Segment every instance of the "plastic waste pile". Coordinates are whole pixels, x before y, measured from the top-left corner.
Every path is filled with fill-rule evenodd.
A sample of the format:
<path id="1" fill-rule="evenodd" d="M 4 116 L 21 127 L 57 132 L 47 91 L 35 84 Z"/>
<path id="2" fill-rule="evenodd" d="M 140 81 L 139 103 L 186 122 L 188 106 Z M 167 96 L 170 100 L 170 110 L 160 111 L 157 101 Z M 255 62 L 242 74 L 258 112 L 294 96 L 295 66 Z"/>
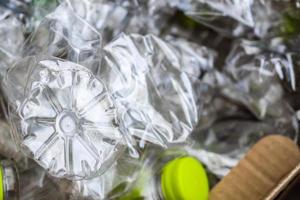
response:
<path id="1" fill-rule="evenodd" d="M 226 175 L 258 140 L 267 135 L 274 134 L 284 135 L 299 144 L 298 136 L 300 115 L 299 86 L 300 2 L 291 0 L 266 1 L 254 0 L 164 0 L 160 1 L 148 0 L 0 0 L 0 73 L 1 89 L 0 154 L 1 158 L 0 177 L 0 200 L 31 199 L 68 199 L 72 200 L 89 199 L 111 199 L 124 200 L 141 199 L 188 200 L 195 199 L 204 200 L 209 199 L 209 190 Z"/>

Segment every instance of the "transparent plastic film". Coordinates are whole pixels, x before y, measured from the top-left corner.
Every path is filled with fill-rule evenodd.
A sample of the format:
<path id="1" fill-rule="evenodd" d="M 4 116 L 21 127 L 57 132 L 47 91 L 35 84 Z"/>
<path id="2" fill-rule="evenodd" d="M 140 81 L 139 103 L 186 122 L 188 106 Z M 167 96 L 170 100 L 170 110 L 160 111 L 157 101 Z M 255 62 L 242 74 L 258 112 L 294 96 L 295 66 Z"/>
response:
<path id="1" fill-rule="evenodd" d="M 228 58 L 228 65 L 224 68 L 222 72 L 216 71 L 207 75 L 202 79 L 210 88 L 204 98 L 202 116 L 197 128 L 193 132 L 192 137 L 196 143 L 193 151 L 203 163 L 207 165 L 208 169 L 220 177 L 226 175 L 229 171 L 253 144 L 263 137 L 270 134 L 280 134 L 289 137 L 297 143 L 298 137 L 298 121 L 295 111 L 286 95 L 282 80 L 279 71 L 288 72 L 285 57 L 281 57 L 279 53 L 269 57 L 265 54 L 257 53 L 256 56 L 245 55 L 244 51 L 234 50 Z M 275 66 L 273 58 L 281 66 Z M 291 80 L 289 76 L 283 76 L 286 80 Z M 250 50 L 254 51 L 255 47 L 252 47 Z"/>
<path id="2" fill-rule="evenodd" d="M 30 4 L 31 14 L 27 24 L 27 28 L 31 31 L 34 31 L 35 29 L 44 18 L 45 16 L 54 11 L 61 1 L 59 0 L 30 0 Z"/>
<path id="3" fill-rule="evenodd" d="M 175 143 L 184 142 L 195 125 L 198 119 L 198 114 L 201 103 L 194 87 L 202 87 L 196 78 L 212 69 L 211 57 L 207 56 L 208 49 L 204 48 L 195 48 L 199 53 L 198 57 L 190 54 L 191 49 L 185 49 L 180 47 L 179 43 L 165 42 L 159 38 L 152 35 L 143 36 L 134 34 L 128 36 L 123 34 L 106 46 L 104 48 L 105 55 L 103 67 L 99 71 L 98 75 L 108 83 L 108 87 L 116 101 L 120 118 L 120 122 L 124 136 L 130 141 L 134 138 L 138 138 L 139 146 L 143 146 L 145 142 L 155 143 L 159 145 L 167 147 L 169 143 Z"/>
<path id="4" fill-rule="evenodd" d="M 74 0 L 65 0 L 60 6 L 64 8 L 70 10 L 83 20 L 90 24 L 92 27 L 100 33 L 105 43 L 109 42 L 110 40 L 125 29 L 128 25 L 129 21 L 131 17 L 130 10 L 118 3 L 118 1 L 112 1 L 104 0 L 100 1 L 90 0 L 86 1 Z M 129 5 L 133 4 L 130 1 Z M 128 1 L 123 1 L 126 2 Z"/>
<path id="5" fill-rule="evenodd" d="M 180 9 L 187 15 L 199 22 L 225 35 L 230 35 L 239 36 L 243 35 L 247 31 L 255 26 L 255 20 L 253 10 L 255 0 L 240 0 L 236 1 L 224 0 L 226 1 L 218 0 L 209 1 L 203 0 L 188 0 L 184 1 L 168 1 L 172 6 Z"/>
<path id="6" fill-rule="evenodd" d="M 100 1 L 90 0 L 86 1 L 76 0 L 66 0 L 61 2 L 57 8 L 43 19 L 40 24 L 29 38 L 23 52 L 24 56 L 33 55 L 48 55 L 58 57 L 81 64 L 93 70 L 99 66 L 101 61 L 101 50 L 103 46 L 111 41 L 114 37 L 123 32 L 128 33 L 154 33 L 159 34 L 162 28 L 162 26 L 166 24 L 167 20 L 163 19 L 163 16 L 168 14 L 169 8 L 164 15 L 165 6 L 155 2 L 111 1 L 104 0 Z"/>
<path id="7" fill-rule="evenodd" d="M 184 1 L 169 1 L 171 5 L 180 9 L 188 15 L 209 27 L 214 29 L 223 34 L 236 36 L 255 35 L 259 37 L 268 37 L 281 34 L 280 30 L 286 29 L 288 25 L 286 19 L 291 17 L 295 18 L 296 14 L 295 10 L 299 9 L 298 4 L 294 1 L 287 0 L 275 1 L 247 0 L 239 0 L 235 1 L 227 0 L 188 0 Z"/>
<path id="8" fill-rule="evenodd" d="M 240 70 L 248 68 L 249 69 L 259 69 L 259 73 L 263 76 L 269 77 L 276 76 L 280 79 L 286 82 L 290 89 L 290 90 L 295 91 L 296 89 L 296 68 L 295 63 L 297 63 L 298 57 L 296 52 L 289 50 L 287 46 L 284 42 L 284 38 L 273 38 L 263 42 L 259 42 L 248 40 L 242 40 L 235 43 L 231 51 L 226 60 L 225 72 L 226 71 L 234 76 Z"/>
<path id="9" fill-rule="evenodd" d="M 170 1 L 170 3 L 175 5 L 175 7 L 178 2 L 178 7 L 183 9 L 187 11 L 187 14 L 193 16 L 197 17 L 197 14 L 200 18 L 202 16 L 201 15 L 209 17 L 214 17 L 229 16 L 249 26 L 254 26 L 253 12 L 251 9 L 253 5 L 255 0 L 239 0 L 235 1 L 225 0 L 226 1 L 218 0 L 207 1 L 205 0 L 188 0 L 182 2 L 178 1 L 172 2 L 174 1 Z"/>
<path id="10" fill-rule="evenodd" d="M 165 25 L 167 27 L 167 22 L 174 10 L 169 7 L 166 1 L 136 1 L 120 0 L 114 1 L 104 0 L 100 1 L 92 0 L 85 1 L 75 0 L 65 0 L 62 5 L 70 9 L 100 32 L 103 38 L 105 44 L 122 32 L 129 33 L 136 33 L 147 34 L 151 33 L 156 34 L 160 34 Z"/>
<path id="11" fill-rule="evenodd" d="M 24 35 L 25 29 L 22 24 L 13 13 L 5 9 L 0 6 L 0 72 L 1 78 L 4 74 L 6 70 L 12 65 L 14 61 L 20 57 L 21 55 L 20 49 L 22 48 L 24 40 Z"/>
<path id="12" fill-rule="evenodd" d="M 36 29 L 27 40 L 23 50 L 23 57 L 32 55 L 45 56 L 53 56 L 65 59 L 83 65 L 88 68 L 93 69 L 98 67 L 101 60 L 101 52 L 102 39 L 100 33 L 86 21 L 79 16 L 71 9 L 61 4 L 51 13 L 44 18 Z"/>

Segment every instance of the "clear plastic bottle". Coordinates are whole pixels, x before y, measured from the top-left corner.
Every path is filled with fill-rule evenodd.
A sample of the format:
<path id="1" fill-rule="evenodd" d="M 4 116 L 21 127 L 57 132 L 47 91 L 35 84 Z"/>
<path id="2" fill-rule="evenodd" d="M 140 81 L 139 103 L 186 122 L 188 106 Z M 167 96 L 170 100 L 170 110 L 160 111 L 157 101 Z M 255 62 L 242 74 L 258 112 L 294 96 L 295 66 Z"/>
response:
<path id="1" fill-rule="evenodd" d="M 8 160 L 5 160 L 0 162 L 0 200 L 18 200 L 19 198 L 19 182 L 18 173 L 14 163 Z"/>
<path id="2" fill-rule="evenodd" d="M 18 98 L 13 103 L 16 107 L 10 114 L 13 125 L 13 132 L 15 137 L 24 151 L 40 165 L 52 175 L 56 177 L 73 179 L 81 179 L 88 178 L 99 175 L 108 169 L 122 150 L 121 135 L 118 129 L 116 114 L 116 110 L 113 100 L 108 92 L 104 83 L 93 75 L 91 71 L 84 67 L 70 62 L 58 59 L 49 59 L 40 61 L 36 63 L 22 63 L 32 67 L 28 75 L 25 93 L 21 93 L 22 89 L 16 91 L 13 95 L 17 94 L 23 98 Z M 15 72 L 19 69 L 13 69 L 15 77 L 22 74 Z M 12 82 L 17 79 L 10 77 Z M 9 86 L 10 90 L 14 86 Z"/>
<path id="3" fill-rule="evenodd" d="M 188 200 L 194 199 L 201 200 L 207 200 L 208 198 L 209 187 L 208 180 L 205 170 L 200 162 L 194 157 L 188 155 L 184 150 L 172 149 L 164 152 L 158 151 L 148 154 L 147 158 L 144 163 L 144 167 L 140 172 L 140 174 L 135 183 L 130 189 L 130 190 L 117 199 L 122 200 L 142 199 L 161 200 L 177 200 L 175 199 Z"/>

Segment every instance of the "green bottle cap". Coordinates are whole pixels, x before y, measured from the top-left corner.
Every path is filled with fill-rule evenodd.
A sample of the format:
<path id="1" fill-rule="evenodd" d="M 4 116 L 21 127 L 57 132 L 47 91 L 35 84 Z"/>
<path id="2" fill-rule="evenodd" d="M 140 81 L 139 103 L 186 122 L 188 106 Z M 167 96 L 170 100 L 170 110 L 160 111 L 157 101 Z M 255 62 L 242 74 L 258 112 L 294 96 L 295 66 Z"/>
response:
<path id="1" fill-rule="evenodd" d="M 161 184 L 162 194 L 165 200 L 208 200 L 209 187 L 208 180 L 205 170 L 201 164 L 198 160 L 192 157 L 184 157 L 173 160 L 166 164 L 162 171 L 161 178 Z"/>
<path id="2" fill-rule="evenodd" d="M 3 176 L 3 170 L 1 165 L 0 168 L 0 200 L 4 200 L 4 191 Z"/>

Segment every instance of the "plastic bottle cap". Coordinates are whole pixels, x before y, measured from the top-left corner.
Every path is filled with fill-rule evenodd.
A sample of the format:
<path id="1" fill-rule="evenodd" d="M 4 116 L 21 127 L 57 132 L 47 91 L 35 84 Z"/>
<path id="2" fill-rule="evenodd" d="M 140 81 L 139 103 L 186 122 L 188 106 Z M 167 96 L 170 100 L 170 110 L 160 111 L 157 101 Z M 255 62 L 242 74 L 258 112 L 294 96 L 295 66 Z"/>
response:
<path id="1" fill-rule="evenodd" d="M 0 200 L 4 200 L 4 192 L 3 177 L 3 170 L 1 165 L 0 168 Z"/>
<path id="2" fill-rule="evenodd" d="M 199 161 L 192 157 L 184 157 L 173 160 L 166 164 L 162 171 L 161 177 L 161 181 L 162 193 L 165 200 L 207 200 L 209 191 L 208 179 L 205 170 Z"/>

